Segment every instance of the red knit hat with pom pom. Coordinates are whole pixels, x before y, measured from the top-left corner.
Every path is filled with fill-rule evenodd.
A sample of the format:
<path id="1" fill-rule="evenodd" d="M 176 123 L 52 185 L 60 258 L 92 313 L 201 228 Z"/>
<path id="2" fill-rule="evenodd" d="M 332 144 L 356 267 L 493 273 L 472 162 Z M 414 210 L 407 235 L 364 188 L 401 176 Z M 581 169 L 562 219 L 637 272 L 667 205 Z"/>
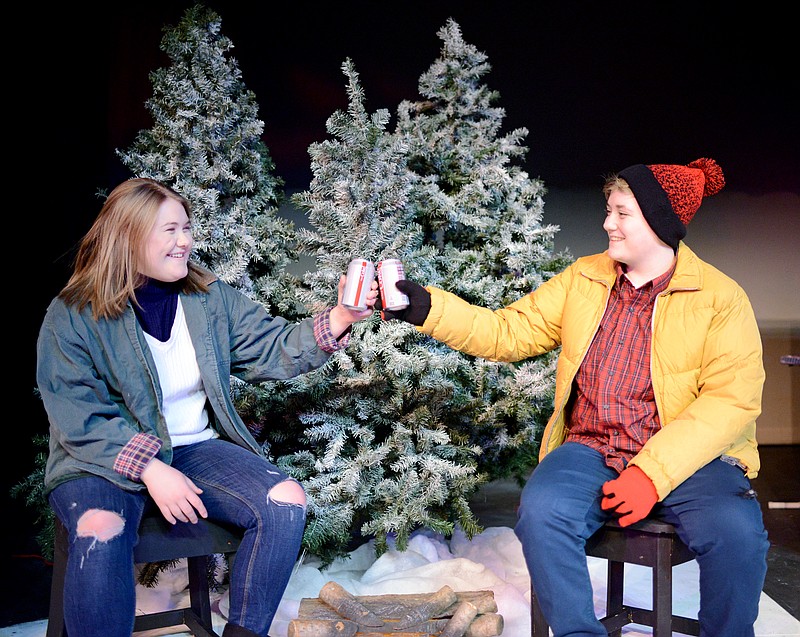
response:
<path id="1" fill-rule="evenodd" d="M 713 159 L 703 158 L 694 161 L 685 166 L 661 164 L 651 165 L 639 164 L 626 168 L 618 175 L 628 183 L 641 209 L 646 220 L 657 236 L 676 251 L 680 240 L 686 236 L 686 226 L 700 207 L 703 197 L 711 196 L 719 192 L 725 185 L 724 175 L 720 167 Z"/>

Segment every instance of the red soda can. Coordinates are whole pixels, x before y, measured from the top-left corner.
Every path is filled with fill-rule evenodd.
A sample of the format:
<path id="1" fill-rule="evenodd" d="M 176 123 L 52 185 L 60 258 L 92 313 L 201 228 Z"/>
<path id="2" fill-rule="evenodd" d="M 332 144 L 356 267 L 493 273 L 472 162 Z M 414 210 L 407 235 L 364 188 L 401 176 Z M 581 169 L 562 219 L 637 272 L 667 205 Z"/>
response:
<path id="1" fill-rule="evenodd" d="M 342 301 L 342 305 L 350 309 L 357 310 L 366 310 L 368 306 L 366 302 L 367 295 L 375 278 L 375 269 L 373 263 L 366 259 L 360 258 L 352 259 L 349 264 L 346 276 L 346 283 L 343 292 Z"/>
<path id="2" fill-rule="evenodd" d="M 397 281 L 405 279 L 404 267 L 401 261 L 397 259 L 385 259 L 378 263 L 377 271 L 382 308 L 388 310 L 399 310 L 407 308 L 409 304 L 409 297 L 396 288 Z"/>

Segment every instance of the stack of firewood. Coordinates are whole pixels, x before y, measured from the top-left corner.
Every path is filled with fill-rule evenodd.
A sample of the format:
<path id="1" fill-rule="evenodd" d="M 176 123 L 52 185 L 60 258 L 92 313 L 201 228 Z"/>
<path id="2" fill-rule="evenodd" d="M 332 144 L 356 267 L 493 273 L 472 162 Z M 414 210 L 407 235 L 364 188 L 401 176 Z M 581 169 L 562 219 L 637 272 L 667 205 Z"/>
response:
<path id="1" fill-rule="evenodd" d="M 319 598 L 305 598 L 301 600 L 298 618 L 290 621 L 287 637 L 493 637 L 503 634 L 503 618 L 497 611 L 497 605 L 492 591 L 476 591 L 454 592 L 448 585 L 431 594 L 384 595 L 374 596 L 354 596 L 337 583 L 329 582 L 320 590 Z"/>

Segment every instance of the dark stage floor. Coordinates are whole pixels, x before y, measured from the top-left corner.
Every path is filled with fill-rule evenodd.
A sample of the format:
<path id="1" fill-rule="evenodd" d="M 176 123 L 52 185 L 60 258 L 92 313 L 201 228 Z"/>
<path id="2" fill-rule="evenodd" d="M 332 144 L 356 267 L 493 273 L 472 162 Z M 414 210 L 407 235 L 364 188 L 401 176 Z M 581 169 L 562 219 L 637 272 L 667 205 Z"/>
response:
<path id="1" fill-rule="evenodd" d="M 768 507 L 770 502 L 800 502 L 800 445 L 781 446 L 761 446 L 762 471 L 752 485 L 758 493 L 772 546 L 768 555 L 768 569 L 764 592 L 794 617 L 800 620 L 800 509 Z M 0 627 L 47 618 L 52 566 L 39 556 L 39 548 L 33 537 L 33 522 L 31 513 L 20 500 L 1 494 L 7 499 L 3 527 L 2 577 L 0 581 Z M 506 481 L 489 484 L 473 498 L 472 507 L 484 527 L 514 525 L 519 489 L 515 484 Z"/>

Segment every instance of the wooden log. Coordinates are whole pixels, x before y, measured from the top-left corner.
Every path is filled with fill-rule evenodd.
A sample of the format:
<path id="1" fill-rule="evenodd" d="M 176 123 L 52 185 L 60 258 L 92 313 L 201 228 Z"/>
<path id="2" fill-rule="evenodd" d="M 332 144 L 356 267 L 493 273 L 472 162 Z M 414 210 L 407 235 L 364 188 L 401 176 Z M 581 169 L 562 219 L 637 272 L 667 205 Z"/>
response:
<path id="1" fill-rule="evenodd" d="M 431 637 L 432 633 L 415 631 L 413 632 L 409 632 L 403 631 L 395 633 L 384 628 L 384 632 L 373 632 L 377 629 L 371 628 L 372 629 L 364 628 L 367 632 L 361 631 L 356 634 L 356 637 Z"/>
<path id="2" fill-rule="evenodd" d="M 475 605 L 479 614 L 490 613 L 495 613 L 499 610 L 492 590 L 488 591 L 472 591 L 456 592 L 457 598 L 456 604 L 445 612 L 446 615 L 452 615 L 460 603 L 464 601 L 468 601 Z"/>
<path id="3" fill-rule="evenodd" d="M 354 637 L 358 631 L 358 624 L 352 621 L 346 620 L 294 619 L 290 621 L 288 628 L 288 637 Z"/>
<path id="4" fill-rule="evenodd" d="M 449 586 L 445 585 L 438 591 L 432 594 L 424 601 L 420 603 L 403 616 L 398 623 L 392 627 L 396 630 L 402 630 L 410 627 L 440 615 L 448 608 L 454 604 L 458 599 L 454 591 Z"/>
<path id="5" fill-rule="evenodd" d="M 427 600 L 430 594 L 411 593 L 413 594 L 388 594 L 368 596 L 356 596 L 357 600 L 376 615 L 386 620 L 398 620 L 417 605 Z M 497 606 L 492 590 L 479 590 L 477 591 L 456 591 L 457 600 L 452 606 L 444 611 L 441 616 L 446 617 L 451 616 L 460 601 L 469 601 L 477 607 L 479 614 L 498 612 Z M 318 598 L 303 598 L 300 603 L 299 612 L 299 618 L 330 619 L 337 619 L 341 618 L 333 609 Z"/>
<path id="6" fill-rule="evenodd" d="M 477 607 L 469 601 L 462 601 L 457 607 L 455 611 L 443 629 L 440 633 L 439 637 L 463 637 L 466 631 L 478 613 Z"/>
<path id="7" fill-rule="evenodd" d="M 439 634 L 435 632 L 417 630 L 416 628 L 396 632 L 387 630 L 384 626 L 384 632 L 372 632 L 377 629 L 372 628 L 372 629 L 364 627 L 364 631 L 357 632 L 355 637 L 435 637 Z"/>
<path id="8" fill-rule="evenodd" d="M 381 632 L 374 632 L 374 629 L 369 629 L 361 626 L 355 637 L 430 637 L 435 636 L 439 637 L 450 619 L 444 618 L 442 619 L 432 619 L 415 625 L 407 629 L 397 631 L 392 627 L 397 624 L 390 620 L 386 622 Z M 474 618 L 466 630 L 463 637 L 496 637 L 502 634 L 504 627 L 503 616 L 496 613 L 488 613 Z"/>
<path id="9" fill-rule="evenodd" d="M 376 632 L 377 629 L 361 626 L 347 620 L 328 619 L 324 620 L 314 619 L 315 620 L 297 618 L 291 621 L 289 627 L 288 637 L 320 637 L 319 628 L 317 633 L 310 632 L 312 627 L 325 625 L 326 629 L 338 622 L 344 624 L 347 631 L 351 630 L 350 626 L 356 626 L 356 631 L 353 637 L 429 637 L 433 635 L 439 636 L 449 621 L 448 619 L 433 619 L 417 624 L 407 630 L 393 630 L 395 622 L 387 621 L 380 632 Z M 474 618 L 464 633 L 464 637 L 496 637 L 502 634 L 504 626 L 503 616 L 495 613 L 488 613 Z M 338 637 L 352 637 L 343 627 L 342 632 L 333 632 L 328 634 Z"/>
<path id="10" fill-rule="evenodd" d="M 356 622 L 362 625 L 372 627 L 379 627 L 384 625 L 384 621 L 360 602 L 355 597 L 336 582 L 329 581 L 322 588 L 319 594 L 319 598 L 331 607 L 340 615 L 345 618 Z"/>
<path id="11" fill-rule="evenodd" d="M 467 629 L 464 637 L 495 637 L 502 634 L 504 627 L 504 621 L 503 616 L 494 612 L 479 615 L 475 618 Z"/>
<path id="12" fill-rule="evenodd" d="M 381 635 L 405 635 L 412 634 L 416 635 L 418 633 L 425 635 L 439 635 L 447 623 L 450 618 L 443 618 L 441 619 L 432 619 L 415 624 L 407 628 L 396 628 L 399 624 L 390 620 L 386 622 L 383 628 L 385 632 Z M 357 637 L 362 637 L 361 631 Z"/>
<path id="13" fill-rule="evenodd" d="M 403 628 L 399 622 L 410 613 L 415 611 L 419 605 L 430 602 L 431 594 L 414 593 L 410 594 L 389 594 L 366 596 L 357 596 L 356 600 L 378 617 L 382 617 L 384 624 L 379 628 L 372 628 L 362 625 L 358 627 L 355 637 L 426 637 L 439 636 L 461 603 L 466 601 L 477 607 L 478 613 L 466 630 L 463 637 L 495 637 L 502 634 L 504 627 L 503 617 L 499 614 L 493 591 L 489 590 L 455 592 L 456 601 L 431 619 Z M 325 602 L 318 598 L 303 598 L 299 605 L 299 619 L 342 620 L 341 616 Z"/>

